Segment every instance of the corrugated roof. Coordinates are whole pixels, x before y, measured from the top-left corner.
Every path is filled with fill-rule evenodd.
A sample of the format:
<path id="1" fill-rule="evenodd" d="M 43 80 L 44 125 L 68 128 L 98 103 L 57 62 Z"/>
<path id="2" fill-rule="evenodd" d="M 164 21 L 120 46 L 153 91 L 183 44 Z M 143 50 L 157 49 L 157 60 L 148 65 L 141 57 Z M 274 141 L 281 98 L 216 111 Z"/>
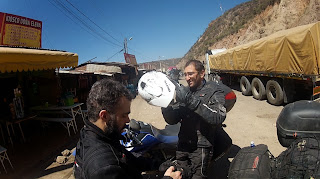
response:
<path id="1" fill-rule="evenodd" d="M 109 67 L 109 65 L 97 64 L 87 64 L 86 67 L 85 71 L 88 72 L 94 72 L 111 73 L 122 73 L 122 71 L 121 67 L 117 66 L 110 65 Z M 77 67 L 75 70 L 77 71 Z"/>
<path id="2" fill-rule="evenodd" d="M 113 63 L 87 63 L 78 66 L 70 70 L 60 70 L 59 73 L 64 74 L 90 74 L 104 75 L 111 76 L 116 73 L 121 74 L 126 74 L 124 73 L 123 73 L 121 67 L 118 65 L 125 65 L 127 64 Z M 132 67 L 134 66 L 128 65 L 126 66 L 130 66 Z"/>
<path id="3" fill-rule="evenodd" d="M 91 62 L 89 63 L 84 63 L 79 65 L 78 67 L 84 66 L 88 64 L 95 64 L 100 65 L 113 66 L 117 66 L 121 67 L 126 66 L 130 67 L 134 67 L 136 66 L 128 63 L 116 62 Z"/>

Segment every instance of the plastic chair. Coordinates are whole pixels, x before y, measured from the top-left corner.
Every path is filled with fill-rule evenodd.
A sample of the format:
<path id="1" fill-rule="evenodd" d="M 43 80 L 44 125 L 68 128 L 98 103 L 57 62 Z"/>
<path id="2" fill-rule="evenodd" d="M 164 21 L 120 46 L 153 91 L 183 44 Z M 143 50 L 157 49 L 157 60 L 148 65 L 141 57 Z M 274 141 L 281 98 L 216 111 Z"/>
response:
<path id="1" fill-rule="evenodd" d="M 12 168 L 13 169 L 12 163 L 11 162 L 8 156 L 6 150 L 7 152 L 7 149 L 1 146 L 0 147 L 0 161 L 6 173 L 7 173 L 7 171 L 4 164 L 4 160 L 8 160 L 8 161 Z"/>

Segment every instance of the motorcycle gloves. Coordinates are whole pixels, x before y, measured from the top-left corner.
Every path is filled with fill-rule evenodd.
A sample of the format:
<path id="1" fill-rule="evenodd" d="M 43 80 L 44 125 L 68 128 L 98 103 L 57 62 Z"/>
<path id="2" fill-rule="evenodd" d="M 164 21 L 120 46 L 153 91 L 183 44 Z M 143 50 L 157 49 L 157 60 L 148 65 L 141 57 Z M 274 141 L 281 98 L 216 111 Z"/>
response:
<path id="1" fill-rule="evenodd" d="M 176 84 L 176 101 L 180 103 L 186 103 L 189 90 L 188 88 L 182 85 L 180 85 Z"/>
<path id="2" fill-rule="evenodd" d="M 193 95 L 192 94 L 188 88 L 182 85 L 178 86 L 176 86 L 176 100 L 179 104 L 181 106 L 186 107 L 193 111 L 194 110 L 197 108 L 200 103 L 200 99 Z"/>
<path id="3" fill-rule="evenodd" d="M 175 105 L 171 105 L 173 106 L 169 106 L 166 108 L 161 108 L 162 114 L 165 120 L 168 124 L 172 125 L 176 124 L 181 121 L 181 118 L 179 116 L 179 108 Z"/>
<path id="4" fill-rule="evenodd" d="M 196 96 L 191 94 L 191 92 L 189 92 L 186 96 L 186 107 L 192 111 L 196 110 L 199 105 L 201 103 L 201 99 L 200 101 L 199 97 Z"/>
<path id="5" fill-rule="evenodd" d="M 176 103 L 174 103 L 168 107 L 168 110 L 174 111 L 173 113 L 177 114 L 180 109 L 180 114 L 182 113 L 184 114 L 189 113 L 185 110 L 189 110 L 199 116 L 204 119 L 204 121 L 212 125 L 218 125 L 225 121 L 226 115 L 225 100 L 223 91 L 217 84 L 213 87 L 207 88 L 202 89 L 200 93 L 193 93 L 186 87 L 177 83 L 174 83 L 176 87 Z M 178 120 L 170 120 L 170 123 L 176 123 Z M 163 114 L 167 112 L 166 110 L 162 110 Z M 172 119 L 175 117 L 167 117 Z"/>

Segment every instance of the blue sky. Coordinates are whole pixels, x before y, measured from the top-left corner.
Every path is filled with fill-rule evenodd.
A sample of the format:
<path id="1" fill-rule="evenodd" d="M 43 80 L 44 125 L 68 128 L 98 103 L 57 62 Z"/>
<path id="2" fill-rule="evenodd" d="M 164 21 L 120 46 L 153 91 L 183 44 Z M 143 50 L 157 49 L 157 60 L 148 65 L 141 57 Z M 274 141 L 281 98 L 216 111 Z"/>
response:
<path id="1" fill-rule="evenodd" d="M 183 57 L 197 40 L 203 33 L 211 21 L 222 15 L 223 12 L 249 0 L 120 0 L 30 0 L 0 0 L 0 12 L 8 13 L 42 21 L 42 48 L 51 49 L 63 50 L 79 54 L 79 64 L 94 58 L 94 61 L 103 62 L 124 62 L 123 52 L 120 52 L 123 48 L 125 38 L 133 37 L 128 43 L 128 52 L 135 55 L 138 63 L 173 58 Z M 71 15 L 67 12 L 72 12 L 76 17 Z"/>

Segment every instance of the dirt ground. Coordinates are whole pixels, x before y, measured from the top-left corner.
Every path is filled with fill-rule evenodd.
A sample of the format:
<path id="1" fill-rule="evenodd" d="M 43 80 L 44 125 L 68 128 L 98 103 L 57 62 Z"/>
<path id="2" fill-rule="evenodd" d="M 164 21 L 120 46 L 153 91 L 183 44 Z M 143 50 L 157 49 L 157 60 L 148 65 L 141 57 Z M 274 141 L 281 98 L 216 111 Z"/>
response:
<path id="1" fill-rule="evenodd" d="M 243 96 L 237 87 L 233 87 L 234 91 L 237 96 L 237 101 L 235 105 L 232 110 L 228 114 L 224 123 L 228 126 L 225 129 L 226 131 L 232 139 L 234 145 L 241 147 L 249 146 L 252 140 L 256 145 L 261 144 L 266 144 L 271 152 L 274 156 L 278 156 L 285 148 L 281 146 L 277 139 L 276 128 L 276 121 L 278 116 L 283 108 L 283 106 L 274 106 L 269 104 L 266 100 L 260 101 L 256 100 L 251 96 Z M 147 103 L 138 95 L 137 98 L 132 102 L 130 118 L 131 118 L 149 123 L 159 128 L 164 128 L 166 124 L 162 116 L 160 107 L 151 106 Z M 186 86 L 186 82 L 183 80 L 179 81 Z"/>
<path id="2" fill-rule="evenodd" d="M 66 130 L 60 126 L 54 126 L 44 132 L 39 131 L 32 136 L 33 131 L 25 132 L 28 140 L 27 143 L 17 142 L 15 150 L 9 147 L 8 154 L 12 161 L 15 168 L 14 170 L 8 169 L 9 173 L 5 174 L 1 168 L 0 178 L 40 178 L 44 179 L 69 178 L 73 178 L 72 171 L 73 158 L 71 156 L 65 165 L 54 162 L 57 156 L 61 156 L 61 153 L 65 148 L 70 150 L 74 148 L 78 139 L 79 132 L 69 137 L 60 130 Z M 286 149 L 280 145 L 277 139 L 276 128 L 275 124 L 278 116 L 284 106 L 273 106 L 264 101 L 255 100 L 252 96 L 243 96 L 235 86 L 234 90 L 237 96 L 237 102 L 231 111 L 227 115 L 225 123 L 228 127 L 224 128 L 232 139 L 234 146 L 241 147 L 249 146 L 251 141 L 254 141 L 256 145 L 261 144 L 266 144 L 273 155 L 277 156 Z M 138 95 L 132 102 L 130 118 L 149 123 L 160 129 L 164 128 L 166 124 L 163 118 L 159 107 L 152 106 L 147 103 Z M 77 126 L 82 126 L 80 118 Z M 31 142 L 37 140 L 42 142 Z M 220 163 L 218 167 L 223 167 Z M 27 127 L 25 123 L 23 128 Z"/>

